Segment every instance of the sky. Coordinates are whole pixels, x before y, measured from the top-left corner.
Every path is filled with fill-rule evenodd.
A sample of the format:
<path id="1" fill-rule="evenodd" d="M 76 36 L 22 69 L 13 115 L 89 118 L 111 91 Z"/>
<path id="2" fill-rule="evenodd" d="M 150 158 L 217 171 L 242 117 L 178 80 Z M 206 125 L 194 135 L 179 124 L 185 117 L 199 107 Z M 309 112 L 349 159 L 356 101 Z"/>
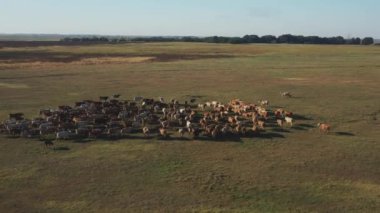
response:
<path id="1" fill-rule="evenodd" d="M 379 25 L 380 15 L 380 0 L 0 0 L 0 33 L 74 34 L 127 35 L 156 36 L 243 36 L 247 34 L 268 35 L 276 35 L 287 34 L 329 36 L 360 37 L 371 36 L 380 39 L 380 29 Z"/>

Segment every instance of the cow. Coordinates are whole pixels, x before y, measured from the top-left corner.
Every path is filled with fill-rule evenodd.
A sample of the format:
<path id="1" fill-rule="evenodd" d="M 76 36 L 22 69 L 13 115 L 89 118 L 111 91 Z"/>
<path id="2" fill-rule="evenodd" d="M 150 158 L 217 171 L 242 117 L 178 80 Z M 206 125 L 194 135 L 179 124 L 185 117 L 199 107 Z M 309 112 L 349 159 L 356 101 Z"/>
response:
<path id="1" fill-rule="evenodd" d="M 9 115 L 9 119 L 11 120 L 15 120 L 19 121 L 24 119 L 24 114 L 22 113 L 12 113 L 10 114 Z"/>
<path id="2" fill-rule="evenodd" d="M 161 135 L 163 138 L 167 138 L 169 136 L 166 129 L 164 128 L 159 128 L 160 137 Z"/>
<path id="3" fill-rule="evenodd" d="M 72 133 L 68 131 L 58 131 L 56 134 L 56 140 L 67 140 L 72 138 Z"/>
<path id="4" fill-rule="evenodd" d="M 189 129 L 190 134 L 193 136 L 193 140 L 194 139 L 198 138 L 201 132 L 201 130 L 197 128 L 193 128 Z"/>
<path id="5" fill-rule="evenodd" d="M 319 127 L 319 131 L 324 133 L 328 133 L 330 131 L 331 127 L 329 124 L 322 123 L 318 123 L 317 126 Z"/>
<path id="6" fill-rule="evenodd" d="M 52 114 L 52 113 L 50 109 L 41 109 L 39 113 L 41 117 L 42 116 L 45 118 L 53 115 Z"/>
<path id="7" fill-rule="evenodd" d="M 237 120 L 237 116 L 233 117 L 232 116 L 228 117 L 228 122 L 232 124 L 236 124 Z"/>
<path id="8" fill-rule="evenodd" d="M 32 138 L 33 136 L 32 132 L 28 129 L 23 129 L 22 131 L 21 129 L 20 137 L 28 138 Z"/>
<path id="9" fill-rule="evenodd" d="M 51 134 L 55 133 L 56 129 L 56 127 L 51 123 L 42 123 L 39 127 L 40 135 L 44 135 Z"/>
<path id="10" fill-rule="evenodd" d="M 121 131 L 122 129 L 118 127 L 111 127 L 113 128 L 109 128 L 108 127 L 107 132 L 108 137 L 115 138 L 117 138 L 121 136 Z"/>
<path id="11" fill-rule="evenodd" d="M 269 101 L 267 100 L 259 100 L 258 103 L 263 106 L 268 106 L 269 105 Z"/>
<path id="12" fill-rule="evenodd" d="M 284 113 L 285 117 L 293 117 L 293 113 L 288 111 L 285 111 Z"/>
<path id="13" fill-rule="evenodd" d="M 216 105 L 220 104 L 216 101 L 212 101 L 211 104 L 214 108 L 218 106 Z"/>
<path id="14" fill-rule="evenodd" d="M 185 128 L 180 128 L 179 127 L 178 132 L 181 138 L 184 137 L 185 132 Z"/>
<path id="15" fill-rule="evenodd" d="M 179 108 L 179 113 L 182 114 L 184 114 L 186 111 L 186 109 L 182 108 L 180 110 Z"/>
<path id="16" fill-rule="evenodd" d="M 80 127 L 82 128 L 79 128 L 75 130 L 75 134 L 82 137 L 87 137 L 89 135 L 90 131 L 89 129 L 85 127 Z"/>
<path id="17" fill-rule="evenodd" d="M 281 127 L 283 127 L 284 123 L 284 120 L 280 119 L 277 119 L 277 124 Z"/>
<path id="18" fill-rule="evenodd" d="M 282 97 L 286 97 L 290 98 L 293 97 L 291 93 L 289 92 L 282 92 L 281 95 Z"/>
<path id="19" fill-rule="evenodd" d="M 142 129 L 144 136 L 149 136 L 150 130 L 149 128 L 145 126 L 145 127 L 142 128 Z"/>
<path id="20" fill-rule="evenodd" d="M 257 123 L 260 129 L 265 129 L 265 122 L 260 120 L 259 119 L 258 123 Z"/>
<path id="21" fill-rule="evenodd" d="M 286 116 L 285 119 L 286 124 L 291 125 L 289 126 L 293 126 L 293 118 L 291 117 Z"/>
<path id="22" fill-rule="evenodd" d="M 232 129 L 231 128 L 228 124 L 225 124 L 223 128 L 221 130 L 222 134 L 225 135 L 229 135 L 230 134 Z"/>
<path id="23" fill-rule="evenodd" d="M 193 127 L 193 123 L 192 125 L 191 121 L 187 121 L 186 123 L 186 127 L 189 129 L 191 129 Z"/>
<path id="24" fill-rule="evenodd" d="M 12 124 L 7 124 L 6 127 L 6 129 L 10 135 L 14 136 L 19 135 L 21 134 L 22 130 L 21 126 L 19 124 L 11 123 Z"/>
<path id="25" fill-rule="evenodd" d="M 165 117 L 168 113 L 169 111 L 167 108 L 163 108 L 162 111 Z"/>
<path id="26" fill-rule="evenodd" d="M 285 111 L 283 110 L 285 109 L 276 109 L 274 113 L 276 118 L 278 119 L 282 118 Z"/>
<path id="27" fill-rule="evenodd" d="M 260 129 L 256 126 L 258 125 L 253 125 L 252 129 L 251 129 L 253 133 L 259 133 L 260 131 Z"/>
<path id="28" fill-rule="evenodd" d="M 161 126 L 164 128 L 168 128 L 169 126 L 169 121 L 167 120 L 165 120 L 161 122 Z"/>
<path id="29" fill-rule="evenodd" d="M 240 134 L 242 129 L 242 126 L 240 124 L 236 126 L 235 129 L 236 134 Z"/>
<path id="30" fill-rule="evenodd" d="M 136 96 L 136 98 L 135 96 L 133 100 L 137 102 L 139 102 L 143 100 L 144 98 L 141 96 Z"/>
<path id="31" fill-rule="evenodd" d="M 46 148 L 53 147 L 54 149 L 54 144 L 52 140 L 44 140 L 45 149 Z"/>
<path id="32" fill-rule="evenodd" d="M 252 122 L 254 123 L 258 123 L 258 114 L 254 113 L 252 115 Z"/>
<path id="33" fill-rule="evenodd" d="M 94 128 L 90 130 L 88 134 L 89 137 L 98 138 L 103 134 L 103 129 L 99 128 Z"/>
<path id="34" fill-rule="evenodd" d="M 124 136 L 128 134 L 132 133 L 133 129 L 132 127 L 125 127 L 121 129 L 120 132 L 121 135 Z"/>
<path id="35" fill-rule="evenodd" d="M 204 110 L 206 108 L 206 104 L 200 104 L 202 103 L 198 104 L 198 108 L 201 108 L 199 109 Z"/>

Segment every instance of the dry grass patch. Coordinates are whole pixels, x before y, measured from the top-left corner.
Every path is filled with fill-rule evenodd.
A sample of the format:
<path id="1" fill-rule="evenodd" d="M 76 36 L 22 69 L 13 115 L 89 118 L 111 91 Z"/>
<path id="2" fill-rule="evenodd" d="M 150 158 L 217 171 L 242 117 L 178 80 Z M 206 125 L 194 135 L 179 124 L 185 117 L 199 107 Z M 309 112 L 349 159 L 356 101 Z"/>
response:
<path id="1" fill-rule="evenodd" d="M 25 84 L 15 83 L 6 83 L 0 82 L 0 88 L 2 87 L 12 89 L 26 89 L 30 88 L 29 86 Z"/>
<path id="2" fill-rule="evenodd" d="M 380 49 L 375 47 L 332 46 L 318 45 L 238 45 L 171 43 L 100 45 L 77 47 L 41 47 L 0 49 L 0 58 L 26 62 L 25 67 L 1 70 L 0 77 L 4 82 L 0 87 L 0 117 L 5 120 L 10 112 L 25 112 L 27 117 L 38 116 L 38 109 L 73 103 L 78 100 L 95 99 L 103 95 L 122 94 L 121 99 L 129 99 L 135 96 L 177 98 L 182 102 L 198 95 L 201 101 L 219 100 L 225 102 L 235 98 L 254 103 L 261 99 L 268 99 L 272 108 L 286 108 L 299 115 L 293 127 L 279 131 L 283 138 L 275 137 L 244 139 L 239 143 L 203 141 L 149 140 L 142 138 L 121 140 L 77 141 L 60 141 L 55 144 L 62 149 L 44 151 L 42 142 L 0 136 L 0 209 L 5 212 L 74 212 L 153 212 L 203 211 L 208 212 L 375 212 L 380 209 L 379 202 L 380 159 L 379 126 L 380 87 L 377 82 L 380 77 Z M 326 135 L 318 133 L 317 122 L 327 122 L 332 125 L 332 132 Z M 284 91 L 290 91 L 295 98 L 284 98 L 279 94 Z M 63 63 L 55 66 L 56 60 L 68 60 Z M 37 66 L 29 64 L 41 59 Z M 30 89 L 14 89 L 28 85 Z M 8 65 L 16 67 L 18 63 Z"/>
<path id="3" fill-rule="evenodd" d="M 87 65 L 98 64 L 111 64 L 130 63 L 141 63 L 150 61 L 155 59 L 155 57 L 97 57 L 93 58 L 89 58 L 81 59 L 81 60 L 77 62 L 73 62 L 74 64 L 78 64 L 82 65 L 83 64 Z"/>

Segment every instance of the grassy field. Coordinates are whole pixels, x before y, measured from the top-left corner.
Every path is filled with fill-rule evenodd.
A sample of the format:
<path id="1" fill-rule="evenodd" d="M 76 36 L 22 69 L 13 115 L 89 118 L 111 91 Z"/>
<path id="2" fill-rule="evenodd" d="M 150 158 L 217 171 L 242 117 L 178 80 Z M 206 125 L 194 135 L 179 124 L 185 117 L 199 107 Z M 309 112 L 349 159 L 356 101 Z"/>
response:
<path id="1" fill-rule="evenodd" d="M 36 116 L 40 108 L 54 107 L 84 99 L 95 99 L 100 95 L 119 93 L 126 99 L 135 96 L 176 98 L 186 100 L 193 96 L 199 96 L 201 101 L 213 100 L 228 101 L 237 97 L 251 103 L 263 98 L 270 100 L 272 106 L 284 107 L 302 116 L 295 125 L 275 137 L 244 139 L 238 142 L 131 140 L 78 142 L 74 141 L 57 142 L 56 149 L 46 151 L 38 140 L 16 139 L 0 135 L 0 208 L 2 212 L 136 212 L 147 211 L 170 212 L 182 211 L 221 212 L 378 212 L 380 208 L 380 47 L 372 46 L 264 45 L 239 45 L 180 43 L 151 43 L 142 44 L 75 46 L 61 46 L 14 48 L 4 47 L 0 49 L 0 118 L 5 120 L 9 112 L 25 112 L 28 117 Z M 320 134 L 315 126 L 319 121 L 332 124 L 333 131 L 327 135 Z M 287 100 L 279 95 L 283 91 L 290 91 L 295 97 Z"/>

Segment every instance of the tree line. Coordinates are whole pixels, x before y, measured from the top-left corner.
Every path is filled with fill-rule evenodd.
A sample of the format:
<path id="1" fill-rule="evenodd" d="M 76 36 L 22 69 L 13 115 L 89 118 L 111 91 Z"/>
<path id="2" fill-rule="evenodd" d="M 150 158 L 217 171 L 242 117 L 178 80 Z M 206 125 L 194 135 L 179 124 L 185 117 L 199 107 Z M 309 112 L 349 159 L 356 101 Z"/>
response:
<path id="1" fill-rule="evenodd" d="M 297 44 L 335 44 L 342 45 L 346 44 L 355 45 L 367 45 L 374 44 L 374 39 L 371 37 L 366 37 L 362 39 L 357 37 L 353 38 L 346 39 L 341 36 L 331 37 L 308 36 L 285 34 L 277 37 L 273 35 L 266 35 L 262 36 L 254 35 L 246 35 L 242 37 L 225 37 L 221 36 L 203 37 L 195 37 L 191 36 L 179 37 L 163 37 L 159 36 L 153 37 L 133 37 L 135 38 L 121 37 L 116 38 L 114 37 L 95 37 L 67 37 L 60 40 L 63 42 L 72 42 L 97 43 L 115 43 L 138 42 L 195 42 L 218 43 L 243 44 L 258 43 Z"/>

